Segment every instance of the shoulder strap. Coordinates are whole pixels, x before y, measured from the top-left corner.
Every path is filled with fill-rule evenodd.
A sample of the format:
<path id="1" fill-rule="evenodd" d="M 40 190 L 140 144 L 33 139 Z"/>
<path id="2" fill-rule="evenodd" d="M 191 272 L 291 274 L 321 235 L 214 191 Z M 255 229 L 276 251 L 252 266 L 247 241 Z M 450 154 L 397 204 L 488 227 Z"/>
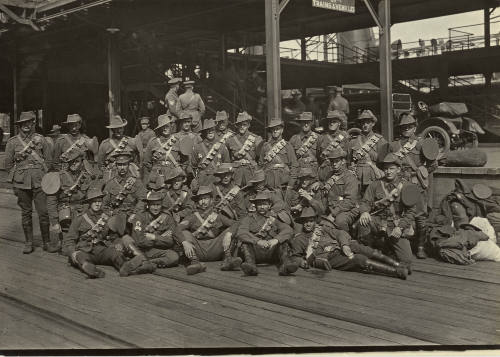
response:
<path id="1" fill-rule="evenodd" d="M 88 224 L 92 227 L 95 225 L 95 221 L 94 223 L 90 218 L 87 213 L 83 214 L 82 216 Z"/>
<path id="2" fill-rule="evenodd" d="M 45 170 L 46 171 L 47 171 L 47 167 L 44 160 L 41 158 L 35 150 L 30 150 L 30 153 L 31 157 L 41 164 Z M 19 135 L 17 136 L 19 140 L 24 147 L 25 150 L 30 144 L 32 142 L 26 143 Z"/>
<path id="3" fill-rule="evenodd" d="M 197 210 L 196 212 L 195 210 L 194 215 L 199 221 L 201 225 L 202 224 L 203 226 L 204 220 L 201 216 Z"/>

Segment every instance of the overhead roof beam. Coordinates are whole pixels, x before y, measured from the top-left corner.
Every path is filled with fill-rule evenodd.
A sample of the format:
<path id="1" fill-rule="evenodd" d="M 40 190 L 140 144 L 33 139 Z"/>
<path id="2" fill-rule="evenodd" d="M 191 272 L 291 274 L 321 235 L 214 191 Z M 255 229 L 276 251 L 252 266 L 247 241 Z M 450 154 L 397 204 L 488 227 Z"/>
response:
<path id="1" fill-rule="evenodd" d="M 33 21 L 29 19 L 23 18 L 19 16 L 8 8 L 8 7 L 0 3 L 0 10 L 15 21 L 21 24 L 30 26 L 36 31 L 41 31 L 42 29 L 36 25 Z"/>

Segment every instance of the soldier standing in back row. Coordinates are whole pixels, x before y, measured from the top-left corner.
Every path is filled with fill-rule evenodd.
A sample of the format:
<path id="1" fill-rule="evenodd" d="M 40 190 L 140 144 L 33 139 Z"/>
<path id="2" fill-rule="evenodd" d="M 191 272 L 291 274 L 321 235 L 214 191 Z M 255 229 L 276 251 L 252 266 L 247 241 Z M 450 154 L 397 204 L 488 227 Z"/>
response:
<path id="1" fill-rule="evenodd" d="M 284 127 L 283 120 L 274 118 L 276 119 L 271 119 L 267 127 L 271 133 L 271 138 L 263 144 L 259 162 L 261 167 L 264 169 L 266 177 L 266 186 L 279 189 L 286 185 L 288 190 L 292 189 L 298 172 L 298 164 L 294 149 L 282 136 Z"/>
<path id="2" fill-rule="evenodd" d="M 227 134 L 230 130 L 228 127 L 229 118 L 227 112 L 223 110 L 222 111 L 218 111 L 217 110 L 215 119 L 216 125 L 216 135 L 217 139 L 220 139 L 223 135 Z"/>
<path id="3" fill-rule="evenodd" d="M 316 156 L 317 146 L 319 135 L 312 130 L 313 118 L 311 112 L 302 112 L 296 120 L 301 125 L 301 129 L 300 133 L 293 135 L 289 141 L 290 145 L 294 148 L 298 162 L 299 168 L 310 168 L 315 175 L 317 175 L 318 169 L 318 165 Z"/>
<path id="4" fill-rule="evenodd" d="M 340 129 L 343 118 L 345 116 L 341 111 L 336 110 L 332 111 L 329 111 L 321 123 L 324 131 L 318 140 L 317 147 L 317 157 L 319 158 L 320 166 L 318 172 L 318 177 L 320 181 L 325 182 L 331 175 L 331 170 L 330 161 L 328 158 L 331 151 L 337 148 L 342 148 L 346 153 L 348 150 L 348 134 L 344 131 Z"/>
<path id="5" fill-rule="evenodd" d="M 377 167 L 377 163 L 382 152 L 387 149 L 388 142 L 379 134 L 373 132 L 373 127 L 376 123 L 377 119 L 370 110 L 364 110 L 357 118 L 361 131 L 360 135 L 349 142 L 349 153 L 348 162 L 352 165 L 360 184 L 360 192 L 362 195 L 370 183 L 383 177 L 383 172 Z"/>
<path id="6" fill-rule="evenodd" d="M 173 78 L 167 82 L 170 88 L 165 97 L 165 106 L 167 109 L 167 115 L 174 117 L 174 121 L 180 117 L 179 108 L 179 99 L 178 92 L 180 87 L 180 83 L 182 82 L 181 78 Z"/>
<path id="7" fill-rule="evenodd" d="M 28 254 L 33 252 L 33 238 L 32 209 L 33 201 L 39 217 L 39 221 L 44 250 L 46 250 L 49 239 L 49 219 L 46 204 L 46 196 L 41 187 L 42 178 L 47 171 L 52 159 L 51 154 L 51 149 L 49 144 L 42 135 L 35 133 L 34 129 L 36 116 L 34 112 L 22 112 L 19 119 L 16 123 L 19 127 L 19 134 L 9 139 L 6 146 L 5 153 L 5 169 L 9 172 L 8 181 L 12 183 L 13 189 L 18 200 L 18 204 L 21 209 L 22 225 L 25 237 L 25 246 L 22 253 Z"/>
<path id="8" fill-rule="evenodd" d="M 98 146 L 97 138 L 90 139 L 87 135 L 81 133 L 82 119 L 80 115 L 76 114 L 71 114 L 67 116 L 66 122 L 62 122 L 67 125 L 68 134 L 63 134 L 55 141 L 54 148 L 54 154 L 53 167 L 58 170 L 62 169 L 60 161 L 65 159 L 64 156 L 68 154 L 71 149 L 75 148 L 84 152 L 86 160 L 93 162 L 97 154 Z"/>
<path id="9" fill-rule="evenodd" d="M 232 162 L 235 164 L 235 170 L 234 181 L 238 186 L 243 187 L 247 185 L 257 169 L 257 152 L 262 142 L 262 138 L 248 130 L 250 126 L 250 122 L 252 118 L 247 112 L 238 113 L 235 123 L 237 131 L 233 136 L 228 139 L 226 145 L 229 151 Z"/>
<path id="10" fill-rule="evenodd" d="M 405 113 L 401 115 L 400 122 L 398 126 L 400 133 L 400 138 L 390 144 L 391 151 L 401 160 L 403 177 L 408 181 L 414 184 L 419 188 L 420 194 L 420 198 L 417 204 L 417 213 L 415 217 L 416 231 L 418 241 L 416 257 L 420 259 L 426 259 L 425 244 L 427 236 L 426 227 L 426 221 L 428 217 L 429 203 L 429 199 L 428 194 L 430 185 L 432 172 L 437 168 L 437 163 L 436 159 L 439 151 L 438 143 L 433 139 L 424 139 L 415 136 L 416 128 L 417 124 L 415 118 L 410 113 Z"/>
<path id="11" fill-rule="evenodd" d="M 192 119 L 191 125 L 193 133 L 198 133 L 202 127 L 202 118 L 205 112 L 205 105 L 201 97 L 198 93 L 193 92 L 194 85 L 194 81 L 184 81 L 185 92 L 179 96 L 178 107 L 178 111 L 183 111 L 191 115 Z"/>
<path id="12" fill-rule="evenodd" d="M 126 151 L 133 155 L 135 163 L 131 165 L 133 173 L 137 178 L 139 176 L 139 172 L 137 164 L 141 161 L 139 152 L 133 138 L 124 135 L 124 129 L 127 124 L 126 120 L 122 119 L 119 115 L 115 115 L 110 120 L 110 124 L 105 127 L 111 130 L 111 137 L 104 140 L 99 147 L 98 159 L 97 159 L 99 167 L 103 173 L 104 181 L 108 181 L 113 177 L 115 169 L 114 160 L 114 156 L 119 153 Z"/>

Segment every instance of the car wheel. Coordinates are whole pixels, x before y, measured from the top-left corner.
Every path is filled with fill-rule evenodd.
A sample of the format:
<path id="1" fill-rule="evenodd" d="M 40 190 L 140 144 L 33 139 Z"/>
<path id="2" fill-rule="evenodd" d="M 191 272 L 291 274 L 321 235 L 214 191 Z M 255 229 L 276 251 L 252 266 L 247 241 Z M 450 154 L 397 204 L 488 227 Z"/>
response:
<path id="1" fill-rule="evenodd" d="M 442 128 L 438 126 L 431 126 L 424 129 L 420 135 L 424 138 L 434 138 L 438 143 L 441 153 L 445 153 L 450 150 L 451 142 L 450 137 L 446 131 Z"/>

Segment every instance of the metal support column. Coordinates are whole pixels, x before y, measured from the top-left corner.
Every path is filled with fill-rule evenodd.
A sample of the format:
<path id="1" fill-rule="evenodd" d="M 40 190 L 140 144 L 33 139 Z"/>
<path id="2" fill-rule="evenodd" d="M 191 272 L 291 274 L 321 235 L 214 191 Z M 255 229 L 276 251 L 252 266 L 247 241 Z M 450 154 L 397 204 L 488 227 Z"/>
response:
<path id="1" fill-rule="evenodd" d="M 484 36 L 485 48 L 489 48 L 490 46 L 491 35 L 490 16 L 491 12 L 488 6 L 487 5 L 484 9 Z M 485 78 L 485 87 L 487 88 L 491 88 L 492 72 L 493 71 L 487 71 L 483 74 Z"/>
<path id="2" fill-rule="evenodd" d="M 267 88 L 267 110 L 266 127 L 267 125 L 267 121 L 274 117 L 277 118 L 281 117 L 281 87 L 280 64 L 280 53 L 279 46 L 280 42 L 279 23 L 279 0 L 265 0 L 265 15 L 266 37 L 266 66 Z"/>
<path id="3" fill-rule="evenodd" d="M 381 128 L 382 134 L 389 142 L 393 140 L 393 122 L 392 99 L 392 73 L 391 50 L 391 39 L 390 33 L 391 27 L 390 4 L 390 0 L 380 0 L 378 8 L 378 12 L 382 28 L 380 36 L 380 77 L 381 99 L 381 112 L 380 116 L 381 122 Z"/>
<path id="4" fill-rule="evenodd" d="M 328 48 L 329 40 L 328 35 L 323 35 L 323 58 L 326 63 L 328 60 Z"/>
<path id="5" fill-rule="evenodd" d="M 116 114 L 121 114 L 121 92 L 120 69 L 119 54 L 118 41 L 117 34 L 111 33 L 108 36 L 107 67 L 108 81 L 108 102 L 109 118 Z"/>

